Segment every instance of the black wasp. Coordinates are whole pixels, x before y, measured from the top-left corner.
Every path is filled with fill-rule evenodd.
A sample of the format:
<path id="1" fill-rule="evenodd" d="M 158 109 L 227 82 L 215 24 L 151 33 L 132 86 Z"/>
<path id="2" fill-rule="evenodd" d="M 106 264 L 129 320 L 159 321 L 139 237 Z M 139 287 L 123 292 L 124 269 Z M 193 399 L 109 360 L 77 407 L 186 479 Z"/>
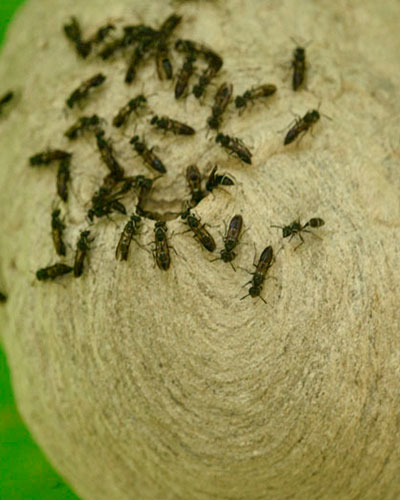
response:
<path id="1" fill-rule="evenodd" d="M 197 205 L 204 197 L 204 194 L 201 188 L 201 182 L 202 180 L 200 172 L 196 165 L 190 165 L 186 171 L 186 177 L 189 187 L 191 194 L 191 199 L 193 206 Z"/>
<path id="2" fill-rule="evenodd" d="M 219 133 L 218 133 L 215 139 L 216 142 L 226 149 L 231 153 L 235 154 L 239 159 L 248 164 L 252 164 L 251 159 L 252 155 L 248 148 L 244 144 L 240 139 Z"/>
<path id="3" fill-rule="evenodd" d="M 196 98 L 200 98 L 211 81 L 216 75 L 223 65 L 223 60 L 217 53 L 210 49 L 206 45 L 188 40 L 178 40 L 175 45 L 176 51 L 188 53 L 189 57 L 193 57 L 196 55 L 200 55 L 205 58 L 208 64 L 207 68 L 202 73 L 197 84 L 193 88 L 193 93 Z"/>
<path id="4" fill-rule="evenodd" d="M 227 263 L 228 261 L 234 270 L 235 269 L 232 263 L 236 256 L 236 253 L 232 251 L 237 246 L 242 228 L 243 224 L 243 219 L 241 215 L 235 215 L 231 220 L 224 239 L 224 249 L 220 253 L 221 256 L 220 259 Z"/>
<path id="5" fill-rule="evenodd" d="M 233 90 L 233 84 L 223 83 L 218 89 L 215 96 L 213 105 L 212 110 L 212 115 L 208 118 L 207 123 L 211 129 L 219 129 L 223 114 L 231 99 Z"/>
<path id="6" fill-rule="evenodd" d="M 277 88 L 274 84 L 265 84 L 253 88 L 244 92 L 242 96 L 237 96 L 235 99 L 235 104 L 236 108 L 242 111 L 246 108 L 249 101 L 252 102 L 257 99 L 270 96 L 276 92 Z"/>
<path id="7" fill-rule="evenodd" d="M 103 179 L 103 183 L 98 191 L 107 196 L 111 194 L 116 190 L 121 193 L 126 193 L 133 187 L 134 183 L 135 177 L 129 176 L 130 177 L 116 178 L 112 173 L 108 173 Z"/>
<path id="8" fill-rule="evenodd" d="M 81 276 L 83 272 L 83 267 L 85 258 L 87 253 L 90 248 L 90 244 L 95 238 L 89 239 L 90 231 L 86 230 L 81 232 L 80 236 L 77 243 L 77 247 L 75 255 L 74 266 L 73 271 L 74 269 L 74 275 L 76 278 Z"/>
<path id="9" fill-rule="evenodd" d="M 102 196 L 97 192 L 92 199 L 92 208 L 88 212 L 88 216 L 91 222 L 95 216 L 99 218 L 111 214 L 114 210 L 122 214 L 126 215 L 126 210 L 124 205 L 119 201 L 122 197 L 117 197 L 117 193 L 115 196 Z"/>
<path id="10" fill-rule="evenodd" d="M 220 185 L 229 186 L 234 184 L 233 180 L 228 176 L 224 174 L 224 175 L 217 174 L 217 170 L 218 166 L 216 164 L 211 171 L 206 182 L 206 190 L 210 192 L 212 192 L 214 188 L 218 187 Z"/>
<path id="11" fill-rule="evenodd" d="M 142 175 L 135 176 L 134 186 L 138 193 L 138 197 L 137 210 L 144 211 L 144 206 L 148 198 L 153 185 L 154 180 L 146 177 Z"/>
<path id="12" fill-rule="evenodd" d="M 82 39 L 82 35 L 80 26 L 78 21 L 75 17 L 71 17 L 69 24 L 65 24 L 63 28 L 64 28 L 64 32 L 66 36 L 70 41 L 74 43 L 76 51 L 82 58 L 86 58 L 90 54 L 92 46 L 90 41 L 86 41 L 86 42 Z"/>
<path id="13" fill-rule="evenodd" d="M 166 232 L 167 234 L 167 226 L 166 222 L 161 221 L 157 221 L 154 226 L 155 240 L 155 247 L 153 250 L 153 254 L 159 269 L 167 271 L 169 269 L 171 261 L 168 242 Z"/>
<path id="14" fill-rule="evenodd" d="M 56 264 L 43 268 L 39 269 L 36 273 L 36 278 L 40 281 L 53 280 L 60 276 L 64 275 L 73 271 L 74 268 L 62 263 L 56 263 Z"/>
<path id="15" fill-rule="evenodd" d="M 134 112 L 147 103 L 147 99 L 142 95 L 138 95 L 137 97 L 131 99 L 127 104 L 122 107 L 114 118 L 112 122 L 115 127 L 120 127 L 124 124 L 131 113 Z"/>
<path id="16" fill-rule="evenodd" d="M 182 19 L 182 17 L 178 15 L 174 14 L 171 14 L 163 23 L 160 28 L 159 32 L 161 37 L 165 39 L 169 37 L 174 29 L 179 25 Z"/>
<path id="17" fill-rule="evenodd" d="M 65 228 L 65 224 L 63 222 L 60 218 L 60 213 L 61 213 L 60 209 L 56 209 L 52 211 L 51 219 L 51 223 L 52 237 L 55 249 L 57 254 L 65 256 L 66 254 L 66 248 L 65 244 L 63 240 L 63 232 Z"/>
<path id="18" fill-rule="evenodd" d="M 182 17 L 175 14 L 172 14 L 164 21 L 159 31 L 159 39 L 157 43 L 156 50 L 156 60 L 157 72 L 160 80 L 167 79 L 171 79 L 173 75 L 172 65 L 169 58 L 169 52 L 168 47 L 167 40 L 170 36 L 172 32 L 178 25 L 181 21 Z"/>
<path id="19" fill-rule="evenodd" d="M 11 101 L 14 96 L 14 92 L 13 91 L 9 91 L 1 97 L 0 98 L 0 115 L 1 113 L 3 108 L 7 103 Z"/>
<path id="20" fill-rule="evenodd" d="M 175 98 L 178 99 L 183 95 L 188 85 L 189 80 L 195 70 L 194 63 L 196 59 L 194 55 L 190 54 L 186 58 L 181 69 L 180 70 L 177 76 L 175 88 L 174 92 L 175 94 Z"/>
<path id="21" fill-rule="evenodd" d="M 222 58 L 214 51 L 204 44 L 190 40 L 184 39 L 186 40 L 180 39 L 175 42 L 175 49 L 180 52 L 184 52 L 190 55 L 201 55 L 212 65 L 218 66 L 220 62 L 220 68 L 222 65 Z"/>
<path id="22" fill-rule="evenodd" d="M 86 98 L 90 90 L 103 84 L 106 78 L 102 73 L 99 73 L 85 81 L 81 83 L 81 84 L 78 88 L 74 90 L 66 101 L 66 103 L 69 108 L 73 108 L 74 105 L 78 103 L 83 99 Z"/>
<path id="23" fill-rule="evenodd" d="M 125 215 L 126 211 L 125 206 L 120 201 L 125 194 L 133 187 L 133 178 L 127 178 L 117 181 L 112 175 L 109 174 L 105 179 L 103 186 L 96 192 L 92 198 L 92 207 L 88 212 L 88 216 L 91 221 L 93 221 L 94 217 L 101 217 L 109 214 L 114 211 L 116 211 Z"/>
<path id="24" fill-rule="evenodd" d="M 148 217 L 152 219 L 151 212 L 145 210 L 145 205 L 149 197 L 154 182 L 161 176 L 157 176 L 157 177 L 153 179 L 147 178 L 142 175 L 138 175 L 134 177 L 134 188 L 137 190 L 138 200 L 136 207 L 136 210 L 139 215 Z"/>
<path id="25" fill-rule="evenodd" d="M 107 37 L 110 33 L 110 32 L 116 30 L 115 26 L 111 24 L 106 24 L 108 25 L 101 26 L 96 32 L 90 40 L 91 43 L 96 44 L 101 44 Z"/>
<path id="26" fill-rule="evenodd" d="M 57 192 L 61 199 L 65 202 L 68 200 L 68 184 L 70 177 L 70 158 L 63 158 L 60 162 L 57 173 L 57 180 L 56 182 Z"/>
<path id="27" fill-rule="evenodd" d="M 98 129 L 95 134 L 98 148 L 103 161 L 110 171 L 111 175 L 116 179 L 114 180 L 121 180 L 124 176 L 124 170 L 122 166 L 118 162 L 115 157 L 111 142 L 111 141 L 104 138 L 105 134 L 103 130 Z"/>
<path id="28" fill-rule="evenodd" d="M 100 119 L 97 115 L 88 116 L 88 117 L 84 116 L 79 118 L 64 134 L 68 139 L 73 140 L 77 138 L 87 131 L 96 131 L 100 123 Z"/>
<path id="29" fill-rule="evenodd" d="M 267 272 L 272 265 L 273 257 L 273 250 L 271 246 L 267 246 L 262 252 L 258 262 L 255 266 L 256 267 L 252 280 L 245 284 L 252 283 L 248 294 L 240 299 L 241 301 L 248 296 L 253 297 L 251 298 L 260 297 L 265 304 L 267 302 L 260 295 L 262 291 L 265 278 Z"/>
<path id="30" fill-rule="evenodd" d="M 318 228 L 324 225 L 325 221 L 320 218 L 312 218 L 302 226 L 299 219 L 296 220 L 289 224 L 290 225 L 284 226 L 273 225 L 270 227 L 276 227 L 282 230 L 282 237 L 285 238 L 290 237 L 289 241 L 297 234 L 301 241 L 299 245 L 294 249 L 299 248 L 304 242 L 301 232 L 311 233 L 315 237 L 319 238 L 317 235 L 305 228 L 309 227 L 314 228 Z"/>
<path id="31" fill-rule="evenodd" d="M 129 220 L 126 224 L 121 234 L 118 244 L 116 248 L 116 259 L 121 261 L 123 260 L 127 261 L 128 257 L 130 245 L 133 238 L 138 232 L 140 228 L 141 224 L 141 217 L 135 214 L 132 214 Z"/>
<path id="32" fill-rule="evenodd" d="M 305 48 L 299 46 L 294 49 L 293 56 L 292 63 L 291 63 L 293 71 L 292 82 L 292 87 L 294 91 L 298 90 L 302 85 L 304 81 L 305 77 L 306 69 L 306 61 Z"/>
<path id="33" fill-rule="evenodd" d="M 144 60 L 144 56 L 151 50 L 156 46 L 159 36 L 157 31 L 153 31 L 151 34 L 142 36 L 134 49 L 128 64 L 128 68 L 125 75 L 125 83 L 131 84 L 136 76 L 137 69 L 140 63 Z"/>
<path id="34" fill-rule="evenodd" d="M 130 141 L 130 142 L 135 150 L 142 158 L 145 163 L 150 167 L 159 172 L 163 174 L 166 173 L 166 169 L 161 161 L 152 151 L 152 150 L 147 147 L 145 143 L 140 141 L 139 136 L 135 135 Z"/>
<path id="35" fill-rule="evenodd" d="M 193 93 L 196 98 L 200 98 L 204 93 L 206 88 L 210 83 L 213 78 L 214 78 L 221 68 L 223 64 L 223 60 L 217 55 L 213 53 L 209 53 L 205 56 L 208 60 L 208 67 L 204 70 L 199 78 L 198 84 L 193 87 Z"/>
<path id="36" fill-rule="evenodd" d="M 124 49 L 136 42 L 138 42 L 142 39 L 146 37 L 153 37 L 156 35 L 156 31 L 151 28 L 151 27 L 143 25 L 131 25 L 123 27 L 123 33 L 122 37 L 113 40 L 105 45 L 99 53 L 99 56 L 104 60 L 109 59 L 116 51 L 120 49 Z"/>
<path id="37" fill-rule="evenodd" d="M 175 49 L 180 52 L 184 52 L 188 54 L 204 54 L 212 51 L 207 47 L 207 46 L 200 43 L 185 39 L 178 39 L 175 44 Z"/>
<path id="38" fill-rule="evenodd" d="M 139 64 L 143 59 L 145 54 L 149 51 L 153 43 L 153 39 L 145 39 L 140 42 L 135 48 L 130 58 L 128 68 L 125 75 L 125 83 L 132 83 L 136 76 L 137 68 Z"/>
<path id="39" fill-rule="evenodd" d="M 194 215 L 190 214 L 190 209 L 187 209 L 183 214 L 182 212 L 181 218 L 186 221 L 185 223 L 194 234 L 194 235 L 205 249 L 212 252 L 216 249 L 216 245 L 214 239 L 211 235 L 205 228 L 205 224 L 201 225 L 200 220 Z"/>
<path id="40" fill-rule="evenodd" d="M 71 158 L 72 154 L 68 152 L 61 150 L 50 150 L 43 152 L 39 153 L 29 158 L 30 165 L 32 166 L 47 165 L 54 161 L 67 160 Z"/>
<path id="41" fill-rule="evenodd" d="M 74 17 L 72 17 L 69 23 L 64 25 L 64 32 L 68 39 L 74 43 L 76 51 L 82 58 L 86 58 L 90 53 L 92 48 L 92 44 L 99 44 L 103 42 L 111 31 L 115 29 L 115 26 L 110 24 L 100 27 L 96 32 L 89 40 L 85 41 L 83 40 L 80 26 L 78 20 Z"/>
<path id="42" fill-rule="evenodd" d="M 57 188 L 57 192 L 63 201 L 67 201 L 68 197 L 68 186 L 67 186 L 70 176 L 70 170 L 69 170 L 72 154 L 62 150 L 50 150 L 36 154 L 29 158 L 30 165 L 34 167 L 42 165 L 47 165 L 55 161 L 60 161 L 57 176 L 57 180 L 56 184 Z"/>
<path id="43" fill-rule="evenodd" d="M 5 303 L 7 300 L 7 295 L 3 294 L 5 293 L 0 292 L 0 303 Z"/>
<path id="44" fill-rule="evenodd" d="M 125 29 L 124 27 L 124 34 L 121 38 L 115 39 L 110 42 L 106 43 L 100 51 L 98 55 L 104 60 L 108 59 L 119 49 L 125 48 L 131 43 L 130 36 L 128 40 Z"/>
<path id="45" fill-rule="evenodd" d="M 165 116 L 159 118 L 156 114 L 151 120 L 150 123 L 158 128 L 163 130 L 172 132 L 176 135 L 191 135 L 195 134 L 195 130 L 191 127 L 185 124 Z"/>
<path id="46" fill-rule="evenodd" d="M 169 58 L 169 52 L 167 43 L 165 39 L 161 38 L 157 43 L 156 56 L 156 63 L 157 73 L 160 80 L 167 79 L 172 79 L 173 74 L 173 70 L 171 62 Z"/>
<path id="47" fill-rule="evenodd" d="M 282 145 L 286 146 L 298 138 L 300 134 L 304 134 L 314 126 L 320 118 L 319 110 L 314 109 L 308 112 L 301 118 L 297 118 L 295 123 L 286 135 Z"/>

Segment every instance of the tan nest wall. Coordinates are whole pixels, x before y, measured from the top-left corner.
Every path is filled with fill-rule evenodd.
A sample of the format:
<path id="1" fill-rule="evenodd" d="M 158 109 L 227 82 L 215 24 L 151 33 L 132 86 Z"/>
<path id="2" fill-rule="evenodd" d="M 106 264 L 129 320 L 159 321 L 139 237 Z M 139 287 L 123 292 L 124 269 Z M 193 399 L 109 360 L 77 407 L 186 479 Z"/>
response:
<path id="1" fill-rule="evenodd" d="M 399 230 L 400 226 L 399 103 L 400 4 L 396 1 L 268 2 L 263 0 L 191 3 L 170 6 L 165 2 L 29 0 L 11 28 L 0 62 L 0 86 L 18 90 L 18 99 L 0 120 L 0 232 L 1 282 L 10 298 L 0 312 L 2 339 L 8 355 L 19 408 L 33 434 L 56 467 L 83 498 L 90 500 L 320 499 L 395 499 L 400 497 L 400 443 Z M 65 100 L 79 82 L 101 70 L 109 77 L 104 88 L 89 99 L 83 113 L 97 112 L 109 122 L 119 107 L 141 90 L 150 96 L 151 108 L 190 123 L 199 130 L 194 140 L 172 139 L 139 127 L 150 143 L 157 144 L 169 170 L 153 194 L 158 204 L 169 207 L 187 194 L 183 171 L 194 162 L 204 171 L 210 160 L 235 177 L 236 186 L 207 197 L 195 210 L 210 225 L 220 247 L 224 225 L 234 213 L 242 214 L 248 231 L 243 235 L 236 264 L 251 270 L 255 245 L 258 253 L 270 243 L 277 252 L 282 244 L 281 232 L 269 226 L 319 216 L 327 222 L 318 232 L 322 240 L 310 237 L 296 252 L 292 241 L 278 254 L 262 293 L 267 305 L 255 298 L 241 301 L 249 275 L 222 262 L 209 263 L 210 257 L 184 230 L 180 220 L 170 221 L 171 242 L 178 254 L 167 274 L 154 267 L 152 256 L 134 245 L 127 263 L 117 263 L 113 252 L 126 219 L 116 215 L 114 223 L 101 219 L 91 229 L 96 238 L 85 273 L 79 280 L 67 277 L 56 283 L 37 283 L 34 272 L 56 260 L 50 237 L 50 212 L 56 201 L 53 168 L 29 169 L 27 157 L 50 146 L 74 149 L 70 200 L 65 209 L 69 258 L 86 220 L 88 201 L 106 173 L 92 140 L 86 137 L 71 148 L 62 134 L 80 113 L 65 110 Z M 73 13 L 90 32 L 106 21 L 144 23 L 157 26 L 174 10 L 184 16 L 176 36 L 206 42 L 224 57 L 224 67 L 216 82 L 232 81 L 238 94 L 255 84 L 276 83 L 279 91 L 267 106 L 255 106 L 238 117 L 231 107 L 222 130 L 244 139 L 253 149 L 252 167 L 226 156 L 204 129 L 214 90 L 208 91 L 203 107 L 191 96 L 181 104 L 174 101 L 171 82 L 158 82 L 153 63 L 146 64 L 132 88 L 123 84 L 125 63 L 121 57 L 109 64 L 95 59 L 79 61 L 60 28 Z M 298 145 L 283 147 L 284 129 L 292 120 L 291 111 L 301 114 L 320 105 L 326 115 Z M 291 36 L 302 42 L 310 40 L 307 89 L 294 93 L 290 85 Z M 126 140 L 135 128 L 132 122 L 125 135 L 108 128 L 121 161 L 130 173 L 147 173 Z M 153 239 L 153 223 L 145 222 L 142 243 Z"/>

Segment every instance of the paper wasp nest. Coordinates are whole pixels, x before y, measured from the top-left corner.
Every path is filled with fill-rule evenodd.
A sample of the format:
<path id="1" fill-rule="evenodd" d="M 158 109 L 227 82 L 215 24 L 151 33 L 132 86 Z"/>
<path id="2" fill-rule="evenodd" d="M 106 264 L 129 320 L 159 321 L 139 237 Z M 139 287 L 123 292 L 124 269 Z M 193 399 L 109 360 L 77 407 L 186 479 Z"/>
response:
<path id="1" fill-rule="evenodd" d="M 398 34 L 399 2 L 351 2 L 189 1 L 169 4 L 165 2 L 29 0 L 13 22 L 0 61 L 0 95 L 11 89 L 16 93 L 0 115 L 0 289 L 9 299 L 0 306 L 0 324 L 19 409 L 35 438 L 56 467 L 81 497 L 90 500 L 149 500 L 392 499 L 400 497 L 400 438 L 398 410 L 400 406 L 399 266 L 400 190 L 398 85 L 400 40 Z M 80 116 L 99 115 L 104 136 L 128 176 L 155 177 L 128 141 L 136 134 L 163 163 L 168 171 L 154 182 L 149 209 L 166 215 L 172 266 L 166 271 L 157 268 L 152 254 L 154 221 L 142 216 L 142 227 L 125 263 L 115 259 L 116 245 L 137 201 L 137 192 L 115 200 L 126 206 L 127 216 L 115 210 L 105 216 L 88 218 L 92 198 L 108 173 L 92 131 L 71 142 L 63 134 Z M 183 18 L 166 43 L 175 78 L 159 80 L 153 54 L 144 50 L 132 84 L 123 82 L 138 41 L 103 61 L 98 55 L 101 46 L 118 38 L 126 25 L 150 26 L 156 31 L 173 12 Z M 233 98 L 266 83 L 276 85 L 277 93 L 269 98 L 252 101 L 240 115 L 232 99 L 224 113 L 219 132 L 241 140 L 252 153 L 251 166 L 215 142 L 217 132 L 207 127 L 216 91 L 224 81 L 233 85 Z M 212 254 L 201 245 L 178 214 L 190 196 L 185 176 L 187 166 L 196 164 L 204 177 L 215 164 L 235 185 L 218 187 L 191 210 L 214 238 L 217 248 Z M 175 100 L 173 87 L 186 56 L 173 48 L 178 38 L 201 42 L 221 56 L 223 64 L 199 100 L 191 92 L 211 60 L 198 53 L 187 94 Z M 66 203 L 56 193 L 57 164 L 30 167 L 29 157 L 55 148 L 72 153 Z M 73 267 L 79 234 L 89 229 L 90 248 L 84 258 L 82 276 L 65 275 L 46 281 L 36 280 L 36 271 L 60 262 Z M 84 41 L 95 35 L 98 28 L 111 23 L 116 28 L 83 59 L 62 31 L 73 15 L 80 21 Z M 244 223 L 233 268 L 219 258 L 226 226 L 236 213 L 242 215 Z M 275 254 L 259 297 L 245 297 L 254 278 L 253 260 L 269 245 Z M 172 117 L 196 129 L 190 138 L 161 132 L 149 123 L 153 115 Z M 138 94 L 146 95 L 148 106 L 118 129 L 111 124 L 119 109 Z M 322 218 L 326 225 L 301 233 L 306 242 L 297 249 L 300 235 L 283 239 L 281 230 L 270 225 L 286 226 L 299 219 L 302 225 L 312 218 Z M 306 82 L 294 92 L 291 62 L 296 43 L 306 49 Z M 65 102 L 81 84 L 100 72 L 107 78 L 70 110 Z M 292 144 L 284 145 L 285 135 L 313 109 L 321 118 Z M 51 213 L 59 208 L 67 255 L 57 256 L 51 234 Z"/>

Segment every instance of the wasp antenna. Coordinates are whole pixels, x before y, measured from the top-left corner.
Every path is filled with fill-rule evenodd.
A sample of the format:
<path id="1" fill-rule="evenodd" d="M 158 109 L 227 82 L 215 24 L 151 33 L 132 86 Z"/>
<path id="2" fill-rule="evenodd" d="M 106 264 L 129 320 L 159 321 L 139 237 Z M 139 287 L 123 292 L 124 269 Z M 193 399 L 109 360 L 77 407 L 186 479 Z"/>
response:
<path id="1" fill-rule="evenodd" d="M 294 37 L 290 36 L 290 38 L 294 44 L 298 46 L 300 44 L 298 42 Z"/>
<path id="2" fill-rule="evenodd" d="M 215 258 L 215 259 L 209 261 L 210 263 L 211 261 L 211 263 L 222 259 L 218 258 Z"/>
<path id="3" fill-rule="evenodd" d="M 313 40 L 310 40 L 304 43 L 300 44 L 294 37 L 290 36 L 290 38 L 295 45 L 303 48 L 307 48 L 311 43 L 312 45 Z"/>
<path id="4" fill-rule="evenodd" d="M 331 121 L 334 121 L 333 118 L 323 113 L 320 113 L 320 114 Z"/>

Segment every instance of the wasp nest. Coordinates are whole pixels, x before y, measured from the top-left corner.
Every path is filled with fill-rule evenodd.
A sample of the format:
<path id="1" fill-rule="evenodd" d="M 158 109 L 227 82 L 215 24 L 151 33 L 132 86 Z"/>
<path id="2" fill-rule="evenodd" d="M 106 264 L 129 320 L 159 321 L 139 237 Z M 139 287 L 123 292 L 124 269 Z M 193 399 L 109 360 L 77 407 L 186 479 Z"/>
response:
<path id="1" fill-rule="evenodd" d="M 0 132 L 1 329 L 20 412 L 56 468 L 82 497 L 92 500 L 319 499 L 391 499 L 400 496 L 399 369 L 399 267 L 400 187 L 398 99 L 399 2 L 278 3 L 255 0 L 165 2 L 29 0 L 14 21 L 0 61 L 1 103 Z"/>

